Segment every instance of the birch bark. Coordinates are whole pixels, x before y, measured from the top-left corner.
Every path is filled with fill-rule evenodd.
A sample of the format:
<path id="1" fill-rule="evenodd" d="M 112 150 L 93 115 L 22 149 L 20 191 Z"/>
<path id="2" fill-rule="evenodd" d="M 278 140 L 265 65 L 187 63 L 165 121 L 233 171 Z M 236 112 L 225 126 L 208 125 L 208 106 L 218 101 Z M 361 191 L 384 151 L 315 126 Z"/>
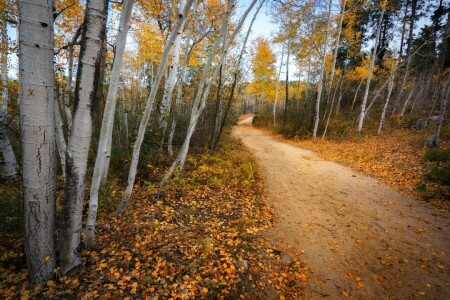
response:
<path id="1" fill-rule="evenodd" d="M 394 74 L 391 74 L 391 76 L 388 87 L 388 92 L 385 103 L 383 107 L 383 109 L 380 121 L 379 127 L 377 132 L 378 136 L 381 132 L 382 128 L 384 124 L 386 114 L 388 105 L 389 105 L 390 97 L 391 96 L 394 85 Z"/>
<path id="2" fill-rule="evenodd" d="M 172 58 L 172 63 L 170 67 L 169 74 L 165 84 L 160 110 L 160 121 L 161 127 L 165 131 L 167 127 L 167 122 L 169 115 L 169 111 L 171 104 L 173 91 L 179 74 L 180 68 L 179 60 L 181 48 L 182 33 L 184 28 L 184 22 L 183 22 L 175 39 L 173 47 Z M 181 14 L 186 2 L 185 0 L 181 0 L 179 4 L 179 14 Z M 164 140 L 164 134 L 163 137 Z"/>
<path id="3" fill-rule="evenodd" d="M 322 65 L 320 71 L 320 77 L 318 85 L 318 92 L 316 100 L 315 111 L 314 123 L 313 136 L 312 136 L 314 140 L 317 138 L 317 134 L 318 130 L 320 113 L 320 104 L 323 88 L 323 84 L 326 65 L 326 55 L 328 39 L 328 34 L 330 25 L 331 13 L 331 0 L 330 0 L 328 5 L 327 18 L 327 22 L 325 36 Z"/>
<path id="4" fill-rule="evenodd" d="M 81 47 L 75 92 L 74 110 L 71 133 L 67 147 L 66 160 L 66 176 L 65 191 L 62 205 L 61 228 L 61 234 L 59 247 L 61 258 L 61 270 L 64 275 L 81 264 L 80 249 L 80 235 L 82 228 L 82 215 L 88 157 L 92 131 L 92 109 L 95 98 L 100 69 L 101 52 L 105 35 L 108 4 L 108 0 L 88 0 L 86 8 L 83 33 L 81 40 Z"/>
<path id="5" fill-rule="evenodd" d="M 20 105 L 23 181 L 25 245 L 26 260 L 30 276 L 32 282 L 43 282 L 52 275 L 55 267 L 55 252 L 53 239 L 55 228 L 55 199 L 56 177 L 55 132 L 54 69 L 53 0 L 36 0 L 32 1 L 18 0 L 20 14 L 19 35 L 19 51 Z"/>
<path id="6" fill-rule="evenodd" d="M 236 28 L 228 40 L 223 39 L 226 31 L 228 22 L 235 4 L 234 0 L 229 0 L 227 7 L 227 12 L 223 20 L 219 36 L 214 43 L 206 63 L 199 86 L 196 97 L 194 101 L 189 124 L 187 134 L 179 153 L 178 153 L 177 157 L 159 184 L 165 184 L 171 177 L 177 166 L 182 172 L 189 148 L 191 139 L 197 125 L 199 119 L 206 105 L 206 100 L 209 94 L 212 83 L 217 76 L 223 63 L 229 47 L 242 26 L 249 13 L 258 0 L 253 0 L 240 20 Z M 226 51 L 222 51 L 219 63 L 215 68 L 212 75 L 206 83 L 206 79 L 210 69 L 213 57 L 222 41 L 227 44 L 224 48 Z"/>
<path id="7" fill-rule="evenodd" d="M 370 87 L 373 71 L 376 58 L 377 57 L 376 52 L 378 47 L 379 39 L 381 31 L 382 23 L 384 15 L 386 9 L 387 1 L 385 0 L 382 5 L 382 9 L 381 14 L 379 20 L 377 31 L 375 39 L 375 43 L 372 54 L 370 66 L 369 70 L 369 74 L 367 80 L 365 92 L 363 100 L 361 105 L 361 109 L 358 121 L 358 133 L 362 132 L 363 123 L 367 113 L 366 108 L 368 98 Z"/>
<path id="8" fill-rule="evenodd" d="M 103 116 L 98 148 L 93 174 L 90 192 L 90 197 L 87 222 L 86 225 L 86 245 L 90 248 L 94 247 L 95 237 L 95 227 L 98 208 L 98 201 L 99 191 L 102 179 L 106 179 L 107 175 L 109 159 L 111 155 L 111 145 L 115 111 L 117 99 L 117 92 L 119 84 L 120 74 L 126 42 L 133 6 L 133 0 L 125 0 L 123 4 L 119 25 L 116 46 L 116 51 L 110 81 L 108 93 Z"/>
<path id="9" fill-rule="evenodd" d="M 124 197 L 122 199 L 116 211 L 116 214 L 120 214 L 125 208 L 131 196 L 137 171 L 137 165 L 139 160 L 140 150 L 144 137 L 146 128 L 152 111 L 154 102 L 158 88 L 160 84 L 164 71 L 166 67 L 170 51 L 179 32 L 179 31 L 185 20 L 188 12 L 195 0 L 188 0 L 182 12 L 178 16 L 178 20 L 166 42 L 161 60 L 155 80 L 152 82 L 152 86 L 150 94 L 146 104 L 144 114 L 141 120 L 136 140 L 133 149 L 132 159 L 128 179 L 127 186 Z"/>
<path id="10" fill-rule="evenodd" d="M 276 109 L 278 101 L 279 87 L 279 81 L 280 79 L 283 62 L 284 54 L 284 46 L 282 49 L 281 55 L 280 66 L 279 68 L 276 82 L 275 97 L 273 109 L 273 125 L 275 128 L 276 124 Z"/>
<path id="11" fill-rule="evenodd" d="M 7 126 L 8 91 L 8 45 L 6 27 L 6 21 L 0 20 L 2 28 L 1 29 L 1 43 L 0 64 L 2 80 L 2 104 L 0 112 L 0 178 L 6 178 L 17 174 L 17 164 L 15 155 L 7 133 Z"/>

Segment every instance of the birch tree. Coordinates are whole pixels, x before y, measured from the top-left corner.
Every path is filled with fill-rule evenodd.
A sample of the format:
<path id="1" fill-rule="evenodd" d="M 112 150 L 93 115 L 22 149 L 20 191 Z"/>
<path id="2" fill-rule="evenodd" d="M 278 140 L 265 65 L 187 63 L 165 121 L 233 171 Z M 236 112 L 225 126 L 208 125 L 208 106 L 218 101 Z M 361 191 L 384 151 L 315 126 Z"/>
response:
<path id="1" fill-rule="evenodd" d="M 61 263 L 61 270 L 63 275 L 81 264 L 80 249 L 80 235 L 82 227 L 82 215 L 88 157 L 92 131 L 92 109 L 96 94 L 97 84 L 97 78 L 99 77 L 101 53 L 106 29 L 106 18 L 108 6 L 108 0 L 87 0 L 80 53 L 75 92 L 74 109 L 71 133 L 67 147 L 66 162 L 66 179 L 64 195 L 62 206 L 60 247 Z"/>
<path id="2" fill-rule="evenodd" d="M 276 124 L 276 110 L 278 102 L 279 86 L 279 84 L 281 73 L 283 63 L 284 53 L 284 48 L 283 46 L 281 53 L 281 57 L 280 64 L 276 80 L 275 96 L 273 108 L 273 125 L 275 128 Z"/>
<path id="3" fill-rule="evenodd" d="M 107 99 L 105 106 L 102 122 L 102 126 L 100 134 L 99 142 L 95 164 L 90 191 L 90 197 L 87 222 L 86 227 L 86 245 L 90 248 L 94 247 L 95 233 L 95 226 L 98 208 L 98 198 L 101 181 L 107 177 L 107 173 L 108 167 L 104 165 L 108 162 L 107 157 L 111 157 L 111 144 L 112 136 L 114 121 L 114 116 L 117 99 L 117 92 L 119 84 L 120 73 L 126 42 L 133 6 L 133 0 L 125 0 L 123 4 L 122 13 L 120 19 L 116 45 L 116 51 L 110 81 Z"/>
<path id="4" fill-rule="evenodd" d="M 8 44 L 6 28 L 6 21 L 0 19 L 1 29 L 1 42 L 0 65 L 2 81 L 2 104 L 0 112 L 0 178 L 6 178 L 17 174 L 17 164 L 15 155 L 11 144 L 9 138 L 6 125 L 7 125 L 8 91 Z"/>
<path id="5" fill-rule="evenodd" d="M 172 98 L 172 94 L 176 84 L 177 78 L 180 72 L 179 68 L 180 68 L 179 60 L 181 48 L 182 33 L 184 28 L 184 22 L 183 22 L 175 39 L 173 47 L 172 56 L 172 62 L 170 67 L 169 72 L 165 85 L 160 110 L 160 124 L 163 129 L 163 134 L 165 131 L 167 126 L 167 122 L 169 115 L 169 111 L 171 104 Z M 185 7 L 186 0 L 181 0 L 179 4 L 179 13 L 182 13 L 182 9 Z M 164 134 L 163 135 L 164 140 Z"/>
<path id="6" fill-rule="evenodd" d="M 380 134 L 383 126 L 384 124 L 386 114 L 392 92 L 394 85 L 394 83 L 395 77 L 393 73 L 390 76 L 390 78 L 388 88 L 388 92 L 382 112 L 378 129 L 377 134 Z"/>
<path id="7" fill-rule="evenodd" d="M 330 0 L 328 4 L 327 17 L 325 35 L 325 39 L 323 47 L 323 53 L 322 62 L 320 70 L 319 80 L 318 87 L 318 91 L 316 100 L 315 109 L 314 121 L 313 136 L 312 134 L 313 139 L 316 139 L 318 130 L 320 113 L 320 105 L 323 88 L 323 84 L 325 72 L 326 64 L 326 57 L 328 38 L 328 34 L 330 26 L 331 14 L 331 0 Z"/>
<path id="8" fill-rule="evenodd" d="M 223 63 L 229 47 L 242 26 L 247 16 L 257 1 L 258 0 L 253 0 L 241 18 L 236 28 L 228 40 L 224 39 L 230 17 L 235 5 L 234 0 L 229 0 L 227 7 L 227 11 L 223 19 L 219 35 L 212 47 L 205 65 L 193 105 L 190 117 L 187 134 L 180 150 L 176 158 L 160 183 L 165 184 L 171 177 L 177 167 L 182 172 L 189 148 L 191 139 L 197 125 L 199 119 L 206 105 L 206 103 L 212 83 L 217 76 Z M 221 43 L 227 43 L 220 56 L 219 63 L 215 67 L 212 76 L 210 76 L 208 82 L 206 82 L 212 63 L 213 57 Z"/>
<path id="9" fill-rule="evenodd" d="M 151 91 L 146 103 L 145 111 L 140 123 L 136 140 L 133 149 L 132 159 L 128 179 L 127 186 L 124 197 L 122 199 L 116 211 L 116 214 L 120 214 L 125 208 L 131 196 L 135 180 L 141 147 L 144 137 L 146 128 L 152 111 L 155 98 L 165 70 L 166 68 L 170 52 L 176 38 L 180 33 L 180 29 L 185 21 L 188 13 L 194 1 L 195 0 L 187 0 L 186 4 L 182 11 L 178 15 L 178 19 L 176 24 L 172 30 L 165 44 L 161 61 L 158 68 L 157 74 L 151 86 Z"/>
<path id="10" fill-rule="evenodd" d="M 53 63 L 54 56 L 53 13 L 53 0 L 37 0 L 33 1 L 21 0 L 18 1 L 20 13 L 19 38 L 19 64 L 21 129 L 23 183 L 25 246 L 26 261 L 30 276 L 32 282 L 42 282 L 51 276 L 55 267 L 55 253 L 53 236 L 55 232 L 55 199 L 56 177 L 55 132 L 54 72 Z"/>
<path id="11" fill-rule="evenodd" d="M 375 42 L 371 56 L 371 60 L 369 70 L 369 75 L 367 79 L 366 85 L 365 92 L 361 106 L 361 110 L 359 115 L 358 124 L 358 133 L 362 132 L 363 123 L 367 113 L 366 108 L 370 87 L 373 71 L 377 54 L 376 52 L 378 47 L 379 39 L 381 31 L 382 23 L 387 4 L 387 0 L 385 0 L 381 5 L 381 13 L 379 19 L 375 40 Z"/>

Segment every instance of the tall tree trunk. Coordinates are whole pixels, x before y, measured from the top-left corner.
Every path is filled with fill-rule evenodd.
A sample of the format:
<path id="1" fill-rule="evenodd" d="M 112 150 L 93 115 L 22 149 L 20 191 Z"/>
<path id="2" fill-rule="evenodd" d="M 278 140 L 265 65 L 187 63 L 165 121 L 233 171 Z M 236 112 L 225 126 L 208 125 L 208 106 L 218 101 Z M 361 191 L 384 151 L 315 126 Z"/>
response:
<path id="1" fill-rule="evenodd" d="M 413 38 L 414 27 L 416 16 L 417 0 L 411 0 L 411 12 L 409 28 L 408 40 L 407 49 L 407 59 L 409 59 L 411 54 L 411 50 Z"/>
<path id="2" fill-rule="evenodd" d="M 1 34 L 0 63 L 2 82 L 2 104 L 0 112 L 0 178 L 6 178 L 17 174 L 17 164 L 15 155 L 7 133 L 7 122 L 8 100 L 8 56 L 8 45 L 6 27 L 6 20 L 0 20 L 1 24 Z"/>
<path id="3" fill-rule="evenodd" d="M 70 98 L 72 94 L 73 71 L 74 59 L 74 46 L 77 42 L 82 30 L 83 26 L 81 25 L 77 30 L 71 40 L 68 44 L 68 50 L 69 54 L 68 61 L 68 71 L 67 84 L 64 95 L 64 109 L 69 130 L 70 133 L 72 122 L 72 111 L 70 105 Z"/>
<path id="4" fill-rule="evenodd" d="M 404 14 L 402 25 L 401 39 L 400 44 L 399 56 L 402 57 L 403 53 L 404 38 L 406 27 L 407 16 L 409 4 L 409 2 L 411 1 L 407 0 L 405 5 L 405 9 Z"/>
<path id="5" fill-rule="evenodd" d="M 56 163 L 55 149 L 55 110 L 54 87 L 54 65 L 53 4 L 52 0 L 36 0 L 32 1 L 20 0 L 18 4 L 20 13 L 19 36 L 19 53 L 20 101 L 22 155 L 25 234 L 25 251 L 28 270 L 32 282 L 43 282 L 51 276 L 55 268 L 55 251 L 54 247 L 55 219 Z"/>
<path id="6" fill-rule="evenodd" d="M 60 159 L 60 163 L 64 179 L 65 181 L 66 175 L 66 143 L 64 135 L 63 127 L 63 123 L 60 111 L 59 103 L 58 99 L 59 97 L 55 97 L 55 109 L 56 139 L 56 143 L 58 152 Z M 60 91 L 58 96 L 61 94 L 61 88 L 57 89 Z"/>
<path id="7" fill-rule="evenodd" d="M 336 66 L 338 52 L 339 48 L 341 32 L 342 32 L 342 27 L 345 14 L 345 9 L 347 1 L 348 0 L 344 0 L 344 1 L 341 8 L 341 14 L 338 29 L 336 40 L 335 48 L 334 50 L 332 66 L 330 76 L 330 80 L 328 88 L 329 92 L 330 91 L 332 87 L 334 79 L 334 75 Z"/>
<path id="8" fill-rule="evenodd" d="M 204 68 L 196 96 L 193 105 L 187 134 L 180 151 L 177 156 L 177 157 L 161 181 L 161 184 L 165 184 L 171 177 L 177 166 L 182 172 L 189 148 L 191 138 L 196 128 L 199 119 L 206 105 L 206 102 L 212 83 L 217 76 L 226 55 L 229 47 L 242 26 L 246 18 L 253 7 L 256 4 L 257 0 L 253 0 L 245 12 L 231 36 L 228 40 L 223 40 L 223 43 L 227 43 L 225 48 L 225 52 L 222 52 L 219 62 L 214 71 L 207 84 L 205 82 L 211 68 L 212 59 L 220 44 L 220 42 L 223 38 L 227 29 L 227 25 L 235 2 L 234 0 L 229 0 L 227 8 L 227 12 L 223 20 L 222 26 L 219 35 L 214 44 L 208 57 L 205 68 Z"/>
<path id="9" fill-rule="evenodd" d="M 325 73 L 326 63 L 326 56 L 328 39 L 328 35 L 330 26 L 331 14 L 331 4 L 332 6 L 331 0 L 330 0 L 328 5 L 327 18 L 327 22 L 325 36 L 325 41 L 323 47 L 324 48 L 323 53 L 322 63 L 320 71 L 318 87 L 318 92 L 316 100 L 315 110 L 314 123 L 313 136 L 312 136 L 314 140 L 317 138 L 317 134 L 318 130 L 320 113 L 320 104 L 322 93 Z"/>
<path id="10" fill-rule="evenodd" d="M 139 159 L 140 151 L 144 136 L 153 106 L 156 95 L 158 89 L 168 61 L 170 50 L 174 43 L 175 39 L 180 33 L 179 31 L 183 24 L 192 5 L 195 0 L 188 0 L 182 12 L 178 14 L 178 20 L 169 37 L 166 42 L 161 60 L 156 77 L 152 84 L 151 92 L 147 101 L 144 114 L 141 120 L 136 141 L 134 144 L 131 164 L 128 179 L 127 186 L 124 197 L 122 199 L 116 211 L 116 214 L 120 214 L 125 208 L 131 196 L 137 171 L 137 167 Z"/>
<path id="11" fill-rule="evenodd" d="M 282 48 L 280 64 L 276 81 L 275 98 L 273 108 L 273 125 L 275 128 L 276 124 L 276 109 L 278 101 L 279 88 L 279 84 L 281 73 L 282 68 L 283 64 L 284 52 L 284 47 Z"/>
<path id="12" fill-rule="evenodd" d="M 287 44 L 287 51 L 286 68 L 286 72 L 285 91 L 285 99 L 283 115 L 283 123 L 282 125 L 283 129 L 286 125 L 287 119 L 287 114 L 289 98 L 289 69 L 290 49 L 290 42 L 288 39 Z"/>
<path id="13" fill-rule="evenodd" d="M 187 63 L 189 58 L 189 54 L 192 51 L 189 51 L 192 37 L 192 28 L 191 28 L 187 37 L 185 45 L 185 49 L 183 61 L 180 72 L 180 76 L 177 88 L 177 95 L 175 103 L 173 116 L 172 119 L 172 123 L 170 132 L 168 140 L 168 153 L 171 158 L 173 155 L 173 140 L 176 128 L 177 123 L 177 119 L 179 115 L 182 95 L 183 90 L 183 86 Z"/>
<path id="14" fill-rule="evenodd" d="M 107 99 L 104 111 L 97 153 L 90 190 L 90 196 L 87 223 L 86 224 L 86 245 L 90 248 L 94 247 L 95 239 L 95 228 L 98 209 L 98 201 L 99 191 L 102 181 L 106 182 L 107 175 L 109 164 L 109 159 L 111 155 L 111 145 L 117 96 L 118 89 L 123 58 L 131 16 L 133 8 L 133 0 L 125 0 L 123 4 L 116 43 L 116 51 L 110 81 Z"/>
<path id="15" fill-rule="evenodd" d="M 361 133 L 365 117 L 366 117 L 367 110 L 366 112 L 366 106 L 368 98 L 370 87 L 373 71 L 375 62 L 377 55 L 376 51 L 378 47 L 378 43 L 381 30 L 382 24 L 383 19 L 386 8 L 387 0 L 385 0 L 382 5 L 382 9 L 381 14 L 379 19 L 377 31 L 375 39 L 375 43 L 372 54 L 370 66 L 369 70 L 369 74 L 367 80 L 365 92 L 363 100 L 361 106 L 361 111 L 359 116 L 358 125 L 358 133 Z"/>
<path id="16" fill-rule="evenodd" d="M 432 144 L 435 146 L 439 145 L 440 134 L 443 122 L 445 118 L 446 106 L 449 98 L 450 92 L 450 75 L 447 86 L 446 96 L 442 98 L 440 108 L 439 118 L 434 131 Z"/>
<path id="17" fill-rule="evenodd" d="M 250 34 L 257 16 L 261 8 L 265 2 L 265 0 L 262 0 L 255 13 L 249 25 L 238 59 L 236 64 L 233 81 L 228 99 L 227 105 L 225 110 L 220 124 L 220 128 L 218 130 L 218 135 L 215 146 L 212 148 L 215 149 L 219 140 L 227 118 L 233 102 L 235 91 L 243 57 Z"/>
<path id="18" fill-rule="evenodd" d="M 108 0 L 88 0 L 87 2 L 81 42 L 81 47 L 75 92 L 74 111 L 71 132 L 67 148 L 66 159 L 66 176 L 65 191 L 62 205 L 61 228 L 61 234 L 59 247 L 61 258 L 61 270 L 64 275 L 81 264 L 80 249 L 80 235 L 82 228 L 82 216 L 88 158 L 92 131 L 93 111 L 96 95 L 97 81 L 99 77 L 102 46 L 105 38 Z"/>
<path id="19" fill-rule="evenodd" d="M 160 126 L 163 130 L 163 141 L 164 143 L 165 133 L 167 127 L 169 116 L 169 111 L 171 106 L 172 100 L 172 96 L 180 69 L 179 59 L 180 55 L 181 47 L 182 33 L 184 29 L 184 22 L 180 28 L 178 34 L 175 39 L 173 47 L 172 56 L 172 61 L 171 65 L 169 69 L 169 74 L 165 81 L 165 85 L 160 110 Z M 184 7 L 186 2 L 185 0 L 181 0 L 179 4 L 179 13 L 181 13 Z"/>
<path id="20" fill-rule="evenodd" d="M 223 81 L 225 77 L 225 71 L 226 55 L 220 67 L 219 73 L 218 86 L 217 102 L 216 109 L 214 117 L 214 127 L 213 127 L 211 143 L 210 148 L 213 149 L 217 143 L 218 133 L 219 128 L 220 126 L 220 122 L 222 114 L 222 108 L 224 95 L 223 94 L 223 85 L 224 85 Z M 222 53 L 226 51 L 225 46 L 226 48 L 226 44 L 224 41 L 223 45 L 222 49 Z M 224 40 L 225 42 L 227 38 L 227 32 L 228 34 L 227 30 L 224 34 Z"/>
<path id="21" fill-rule="evenodd" d="M 390 77 L 390 79 L 388 87 L 388 92 L 385 103 L 383 107 L 382 113 L 379 125 L 379 127 L 377 132 L 378 136 L 381 132 L 382 128 L 384 124 L 386 114 L 388 105 L 389 105 L 390 97 L 391 96 L 394 85 L 394 74 L 392 73 Z"/>

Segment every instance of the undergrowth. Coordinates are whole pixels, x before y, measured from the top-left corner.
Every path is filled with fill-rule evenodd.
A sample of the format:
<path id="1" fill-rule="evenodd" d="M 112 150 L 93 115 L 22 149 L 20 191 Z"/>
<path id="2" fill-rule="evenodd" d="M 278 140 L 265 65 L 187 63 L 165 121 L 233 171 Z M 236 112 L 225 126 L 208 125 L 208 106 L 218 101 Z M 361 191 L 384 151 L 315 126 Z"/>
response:
<path id="1" fill-rule="evenodd" d="M 293 299 L 301 298 L 304 283 L 307 279 L 302 263 L 294 259 L 286 261 L 282 259 L 284 254 L 272 246 L 264 236 L 264 231 L 272 226 L 273 212 L 266 204 L 262 194 L 263 182 L 255 160 L 240 142 L 227 136 L 217 152 L 207 152 L 189 157 L 184 174 L 176 174 L 174 179 L 161 189 L 156 183 L 165 168 L 148 166 L 135 189 L 132 201 L 123 215 L 114 218 L 110 213 L 121 197 L 115 180 L 102 196 L 110 202 L 101 206 L 97 228 L 97 248 L 93 250 L 82 249 L 83 268 L 72 276 L 55 278 L 44 284 L 30 285 L 24 263 L 11 264 L 2 260 L 0 291 L 0 297 L 8 299 L 22 298 L 59 299 L 75 298 L 92 299 L 252 299 L 282 298 Z"/>

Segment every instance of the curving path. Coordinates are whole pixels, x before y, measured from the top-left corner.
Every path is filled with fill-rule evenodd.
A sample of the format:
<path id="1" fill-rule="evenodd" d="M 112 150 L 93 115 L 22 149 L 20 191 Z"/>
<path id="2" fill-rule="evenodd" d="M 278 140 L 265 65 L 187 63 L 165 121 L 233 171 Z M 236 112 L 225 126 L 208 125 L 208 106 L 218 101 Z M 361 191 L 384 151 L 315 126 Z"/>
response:
<path id="1" fill-rule="evenodd" d="M 304 253 L 302 258 L 311 272 L 306 295 L 306 299 L 417 299 L 450 299 L 450 265 L 448 255 L 450 244 L 450 229 L 449 214 L 438 214 L 436 210 L 400 193 L 370 177 L 333 162 L 323 160 L 312 152 L 275 140 L 251 126 L 252 117 L 248 117 L 239 123 L 234 132 L 256 155 L 266 177 L 266 191 L 270 204 L 274 207 L 277 218 L 270 236 L 279 247 L 286 249 L 288 244 Z"/>

